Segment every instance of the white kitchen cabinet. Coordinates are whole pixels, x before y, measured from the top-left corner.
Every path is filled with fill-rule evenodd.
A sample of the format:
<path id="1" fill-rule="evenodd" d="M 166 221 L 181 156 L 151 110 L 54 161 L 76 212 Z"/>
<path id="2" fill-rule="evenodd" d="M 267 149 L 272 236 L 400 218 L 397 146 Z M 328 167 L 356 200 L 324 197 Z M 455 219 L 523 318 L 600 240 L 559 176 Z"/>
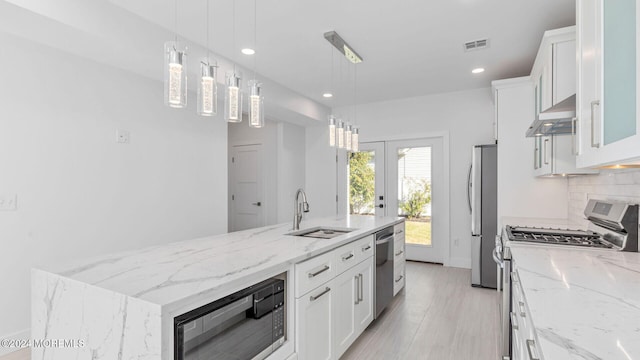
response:
<path id="1" fill-rule="evenodd" d="M 640 8 L 634 0 L 607 1 L 599 0 L 577 0 L 578 75 L 577 109 L 578 151 L 577 163 L 579 167 L 598 167 L 622 164 L 640 164 L 640 118 L 637 111 L 638 97 L 638 43 L 640 39 L 637 19 L 640 12 Z"/>
<path id="2" fill-rule="evenodd" d="M 510 314 L 512 327 L 512 360 L 519 360 L 542 359 L 541 354 L 541 350 L 539 346 L 539 342 L 535 328 L 531 319 L 531 314 L 522 290 L 517 271 L 515 269 L 512 273 L 511 297 L 512 309 Z"/>
<path id="3" fill-rule="evenodd" d="M 373 320 L 373 262 L 371 257 L 336 278 L 334 301 L 334 348 L 336 352 L 336 358 L 342 355 Z"/>
<path id="4" fill-rule="evenodd" d="M 357 335 L 361 334 L 369 325 L 373 321 L 374 315 L 374 288 L 373 275 L 374 267 L 373 258 L 370 259 L 363 262 L 358 265 L 355 270 L 359 279 L 358 284 L 360 287 L 360 296 L 355 306 L 354 319 Z"/>
<path id="5" fill-rule="evenodd" d="M 334 311 L 336 284 L 335 280 L 331 280 L 297 299 L 296 300 L 296 351 L 300 359 L 311 360 L 330 360 L 335 358 L 335 352 L 333 346 L 334 316 L 332 316 Z"/>
<path id="6" fill-rule="evenodd" d="M 576 54 L 576 30 L 575 26 L 546 31 L 543 36 L 534 64 L 532 68 L 531 76 L 535 89 L 535 116 L 576 93 L 576 66 L 575 62 Z"/>
<path id="7" fill-rule="evenodd" d="M 533 157 L 533 172 L 534 176 L 545 176 L 585 174 L 597 174 L 599 170 L 589 169 L 581 169 L 577 168 L 573 147 L 574 140 L 574 136 L 556 135 L 540 136 L 535 138 L 534 142 Z"/>
<path id="8" fill-rule="evenodd" d="M 394 229 L 394 292 L 393 290 L 394 296 L 398 294 L 405 284 L 405 271 L 406 265 L 405 242 L 405 222 L 396 225 Z"/>

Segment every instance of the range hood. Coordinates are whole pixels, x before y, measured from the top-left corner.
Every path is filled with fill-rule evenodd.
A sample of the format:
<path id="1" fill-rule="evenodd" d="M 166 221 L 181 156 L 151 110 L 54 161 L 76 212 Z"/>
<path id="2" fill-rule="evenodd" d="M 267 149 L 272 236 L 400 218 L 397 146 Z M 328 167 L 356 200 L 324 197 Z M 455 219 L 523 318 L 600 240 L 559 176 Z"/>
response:
<path id="1" fill-rule="evenodd" d="M 568 135 L 573 133 L 572 122 L 576 115 L 576 95 L 574 94 L 546 110 L 540 113 L 526 132 L 526 137 L 530 137 L 550 135 Z"/>

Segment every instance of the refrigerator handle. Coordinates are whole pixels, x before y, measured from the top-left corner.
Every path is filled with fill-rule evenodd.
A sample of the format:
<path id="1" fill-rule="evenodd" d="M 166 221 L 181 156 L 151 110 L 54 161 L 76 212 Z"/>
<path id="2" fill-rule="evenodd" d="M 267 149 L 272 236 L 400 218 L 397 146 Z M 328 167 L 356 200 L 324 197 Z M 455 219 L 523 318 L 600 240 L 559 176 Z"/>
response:
<path id="1" fill-rule="evenodd" d="M 472 188 L 471 176 L 473 168 L 473 164 L 471 164 L 469 168 L 468 174 L 467 189 L 467 193 L 468 205 L 470 213 L 472 213 L 471 196 L 471 186 Z"/>

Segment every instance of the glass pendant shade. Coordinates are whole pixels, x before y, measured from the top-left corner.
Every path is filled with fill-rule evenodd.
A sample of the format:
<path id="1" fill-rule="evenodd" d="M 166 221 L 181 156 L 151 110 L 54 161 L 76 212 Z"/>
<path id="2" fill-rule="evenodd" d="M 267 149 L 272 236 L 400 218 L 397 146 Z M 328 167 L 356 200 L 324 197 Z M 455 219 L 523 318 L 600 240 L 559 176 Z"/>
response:
<path id="1" fill-rule="evenodd" d="M 165 103 L 168 106 L 176 108 L 184 108 L 187 104 L 187 83 L 186 52 L 178 50 L 176 42 L 167 42 L 165 45 L 165 62 L 164 77 L 165 89 L 164 93 Z"/>
<path id="2" fill-rule="evenodd" d="M 209 63 L 201 63 L 200 66 L 201 71 L 200 74 L 200 80 L 198 86 L 198 114 L 205 116 L 213 116 L 217 114 L 217 84 L 216 80 L 217 66 Z"/>
<path id="3" fill-rule="evenodd" d="M 261 93 L 261 84 L 255 80 L 249 81 L 249 90 L 250 94 L 249 99 L 249 126 L 255 128 L 260 128 L 264 126 L 264 99 Z"/>
<path id="4" fill-rule="evenodd" d="M 241 90 L 241 74 L 233 72 L 231 73 L 227 73 L 226 77 L 225 100 L 225 120 L 228 122 L 242 122 L 242 112 L 243 94 Z"/>
<path id="5" fill-rule="evenodd" d="M 358 152 L 359 150 L 359 129 L 358 127 L 354 127 L 352 131 L 351 139 L 352 142 L 351 147 L 353 152 Z"/>
<path id="6" fill-rule="evenodd" d="M 330 117 L 329 115 L 329 144 L 332 148 L 336 146 L 336 121 L 335 117 L 331 115 Z"/>
<path id="7" fill-rule="evenodd" d="M 347 151 L 351 151 L 352 147 L 352 126 L 349 124 L 347 124 L 345 128 L 344 137 L 345 135 L 345 147 Z"/>
<path id="8" fill-rule="evenodd" d="M 345 144 L 344 143 L 344 123 L 342 120 L 338 120 L 338 123 L 336 132 L 337 142 L 338 148 L 344 148 Z"/>

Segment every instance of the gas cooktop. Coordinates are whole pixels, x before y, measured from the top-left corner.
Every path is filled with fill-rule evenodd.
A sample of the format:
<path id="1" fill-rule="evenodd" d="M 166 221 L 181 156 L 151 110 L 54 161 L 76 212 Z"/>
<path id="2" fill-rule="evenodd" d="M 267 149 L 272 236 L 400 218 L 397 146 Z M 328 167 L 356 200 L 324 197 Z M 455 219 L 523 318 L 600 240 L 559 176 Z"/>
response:
<path id="1" fill-rule="evenodd" d="M 608 242 L 598 233 L 590 231 L 542 228 L 532 227 L 506 226 L 507 235 L 510 241 L 518 241 L 562 245 L 567 245 L 600 248 L 615 248 L 612 244 Z"/>

